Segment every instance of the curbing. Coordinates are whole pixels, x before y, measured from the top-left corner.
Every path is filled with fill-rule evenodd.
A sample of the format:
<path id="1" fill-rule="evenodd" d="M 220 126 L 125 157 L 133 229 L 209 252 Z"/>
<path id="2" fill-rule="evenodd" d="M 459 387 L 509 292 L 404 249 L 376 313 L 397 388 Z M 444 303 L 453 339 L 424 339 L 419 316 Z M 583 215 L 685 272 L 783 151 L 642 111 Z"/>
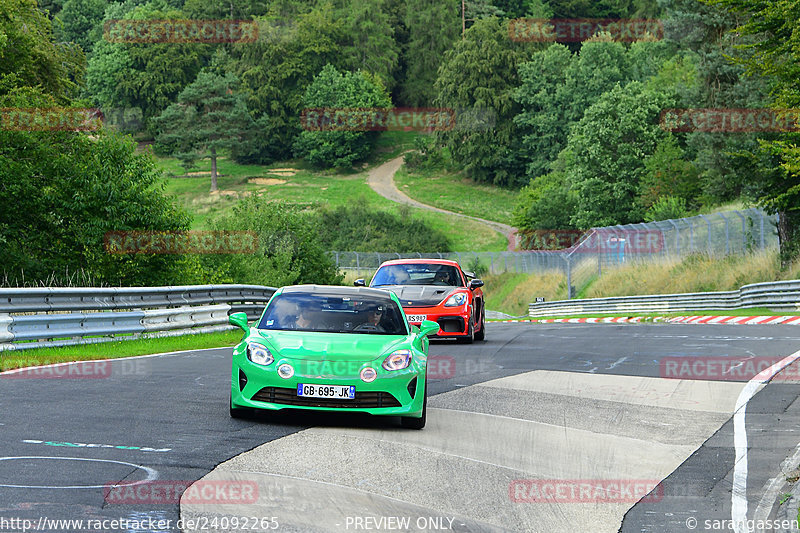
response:
<path id="1" fill-rule="evenodd" d="M 624 317 L 601 317 L 579 318 L 533 319 L 519 319 L 492 321 L 494 323 L 515 323 L 519 322 L 540 323 L 635 323 L 656 323 L 687 324 L 760 325 L 800 325 L 800 316 L 684 316 L 678 317 L 642 316 Z"/>

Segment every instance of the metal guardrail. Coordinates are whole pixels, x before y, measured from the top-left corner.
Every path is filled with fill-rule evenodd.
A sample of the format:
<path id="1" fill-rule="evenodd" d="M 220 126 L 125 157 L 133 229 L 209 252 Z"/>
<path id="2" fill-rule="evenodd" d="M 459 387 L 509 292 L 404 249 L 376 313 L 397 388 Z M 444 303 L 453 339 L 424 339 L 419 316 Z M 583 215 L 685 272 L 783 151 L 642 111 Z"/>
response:
<path id="1" fill-rule="evenodd" d="M 271 287 L 248 285 L 205 285 L 194 286 L 123 288 L 20 288 L 0 289 L 0 351 L 94 343 L 144 337 L 163 336 L 227 330 L 234 327 L 228 324 L 228 316 L 234 312 L 245 312 L 250 320 L 257 319 L 276 289 Z"/>
<path id="2" fill-rule="evenodd" d="M 722 310 L 755 307 L 764 307 L 778 311 L 788 311 L 800 310 L 800 279 L 790 281 L 769 282 L 746 285 L 735 291 L 618 297 L 566 300 L 529 304 L 529 317 L 537 317 L 568 314 L 575 315 L 600 313 L 635 312 L 647 313 L 654 312 L 680 312 L 716 309 Z"/>

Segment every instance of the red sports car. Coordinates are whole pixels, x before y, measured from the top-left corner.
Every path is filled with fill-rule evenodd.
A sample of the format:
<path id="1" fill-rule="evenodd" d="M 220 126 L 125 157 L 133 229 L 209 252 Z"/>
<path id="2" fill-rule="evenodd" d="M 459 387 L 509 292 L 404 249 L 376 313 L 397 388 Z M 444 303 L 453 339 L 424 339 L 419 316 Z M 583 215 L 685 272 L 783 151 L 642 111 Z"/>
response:
<path id="1" fill-rule="evenodd" d="M 437 338 L 459 338 L 468 343 L 485 339 L 485 313 L 483 293 L 481 287 L 485 284 L 469 272 L 464 272 L 456 261 L 428 259 L 402 259 L 384 262 L 379 268 L 372 279 L 370 287 L 391 291 L 397 295 L 410 323 L 418 326 L 423 320 L 437 321 L 440 326 Z M 365 285 L 364 280 L 359 279 L 354 283 L 361 286 Z"/>

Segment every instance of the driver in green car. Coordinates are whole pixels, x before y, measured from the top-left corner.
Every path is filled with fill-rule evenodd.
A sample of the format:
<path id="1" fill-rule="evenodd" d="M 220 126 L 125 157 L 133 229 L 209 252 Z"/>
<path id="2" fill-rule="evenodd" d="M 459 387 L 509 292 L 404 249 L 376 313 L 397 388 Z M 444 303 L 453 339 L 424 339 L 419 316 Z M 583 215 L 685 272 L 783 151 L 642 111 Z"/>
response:
<path id="1" fill-rule="evenodd" d="M 380 323 L 384 313 L 383 305 L 372 305 L 367 309 L 366 321 L 360 327 L 382 333 L 385 333 L 385 329 Z"/>

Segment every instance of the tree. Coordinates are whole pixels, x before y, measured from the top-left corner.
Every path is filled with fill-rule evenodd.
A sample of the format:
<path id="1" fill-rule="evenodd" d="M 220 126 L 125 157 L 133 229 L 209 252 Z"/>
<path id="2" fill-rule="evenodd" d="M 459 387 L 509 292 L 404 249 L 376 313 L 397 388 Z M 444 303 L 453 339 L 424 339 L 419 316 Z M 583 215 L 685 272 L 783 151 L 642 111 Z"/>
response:
<path id="1" fill-rule="evenodd" d="M 521 230 L 560 229 L 572 228 L 570 216 L 575 207 L 575 200 L 574 195 L 570 190 L 563 171 L 554 171 L 531 180 L 530 184 L 522 189 L 519 194 L 512 221 L 515 227 Z"/>
<path id="2" fill-rule="evenodd" d="M 342 66 L 351 71 L 362 70 L 379 77 L 388 90 L 392 91 L 396 84 L 395 76 L 398 70 L 400 50 L 394 34 L 395 30 L 390 23 L 390 17 L 386 0 L 346 0 L 344 6 L 337 12 L 337 16 L 343 20 L 343 27 L 349 41 L 341 49 L 344 60 Z"/>
<path id="3" fill-rule="evenodd" d="M 102 23 L 107 3 L 106 0 L 67 0 L 56 18 L 61 22 L 61 33 L 64 41 L 71 41 L 79 44 L 86 53 L 91 53 L 94 44 L 102 38 Z"/>
<path id="4" fill-rule="evenodd" d="M 406 67 L 404 80 L 400 89 L 400 99 L 404 104 L 412 106 L 430 106 L 436 95 L 434 88 L 438 69 L 445 53 L 459 37 L 459 27 L 455 22 L 458 17 L 456 2 L 431 2 L 427 0 L 407 0 L 403 21 L 409 35 L 407 44 L 403 55 Z"/>
<path id="5" fill-rule="evenodd" d="M 513 91 L 512 96 L 522 107 L 521 112 L 514 117 L 514 122 L 523 133 L 522 144 L 528 163 L 526 169 L 527 175 L 533 178 L 546 174 L 565 144 L 571 123 L 567 117 L 567 104 L 572 100 L 566 92 L 566 76 L 573 59 L 568 48 L 560 44 L 554 44 L 546 49 L 533 55 L 532 59 L 519 67 L 520 86 Z"/>
<path id="6" fill-rule="evenodd" d="M 793 0 L 781 2 L 747 2 L 739 0 L 717 0 L 709 3 L 726 8 L 728 12 L 740 17 L 738 26 L 732 31 L 731 35 L 744 35 L 751 38 L 747 41 L 740 41 L 736 61 L 745 67 L 749 73 L 768 77 L 772 85 L 771 97 L 773 108 L 796 109 L 800 104 L 800 90 L 796 84 L 800 76 L 800 45 L 796 39 L 800 29 L 800 2 Z M 800 249 L 800 137 L 796 134 L 783 134 L 776 138 L 764 140 L 761 145 L 761 157 L 766 156 L 776 161 L 775 172 L 769 173 L 761 181 L 758 193 L 759 203 L 779 215 L 778 232 L 784 262 L 796 255 Z M 758 159 L 759 155 L 751 151 L 751 159 Z M 798 121 L 795 110 L 794 120 Z"/>
<path id="7" fill-rule="evenodd" d="M 599 100 L 588 109 L 571 134 L 565 152 L 570 156 L 565 166 L 569 183 L 577 198 L 577 207 L 570 220 L 576 227 L 583 228 L 639 222 L 642 214 L 635 203 L 640 181 L 645 172 L 643 160 L 654 152 L 659 141 L 666 133 L 658 126 L 658 118 L 662 109 L 669 107 L 671 98 L 661 93 L 649 91 L 639 82 L 632 82 L 623 88 L 618 85 L 601 96 Z"/>
<path id="8" fill-rule="evenodd" d="M 211 192 L 217 191 L 217 161 L 218 151 L 228 150 L 252 130 L 253 122 L 248 112 L 243 96 L 235 92 L 238 82 L 233 75 L 222 76 L 209 72 L 201 72 L 195 81 L 185 88 L 177 98 L 177 103 L 170 105 L 155 121 L 158 130 L 157 141 L 190 167 L 198 157 L 209 156 L 211 160 Z"/>
<path id="9" fill-rule="evenodd" d="M 444 57 L 435 86 L 437 94 L 435 105 L 457 110 L 457 122 L 453 130 L 437 133 L 440 145 L 449 149 L 454 159 L 474 180 L 512 187 L 526 184 L 524 162 L 521 156 L 520 133 L 512 119 L 519 112 L 519 106 L 512 98 L 513 89 L 519 85 L 518 67 L 530 58 L 539 45 L 511 41 L 508 34 L 508 22 L 491 16 L 477 21 Z M 459 127 L 458 116 L 466 111 L 495 114 L 496 127 L 484 129 Z"/>
<path id="10" fill-rule="evenodd" d="M 196 78 L 200 70 L 206 65 L 211 53 L 211 45 L 199 43 L 153 42 L 137 43 L 99 41 L 87 65 L 87 91 L 101 107 L 128 108 L 140 108 L 145 121 L 149 124 L 150 119 L 157 116 L 173 102 L 181 91 Z M 152 20 L 185 19 L 186 15 L 179 10 L 152 3 L 125 12 L 125 7 L 107 10 L 106 21 L 123 11 L 123 20 Z"/>
<path id="11" fill-rule="evenodd" d="M 54 96 L 57 104 L 64 104 L 78 93 L 83 72 L 84 56 L 80 50 L 68 45 L 58 46 L 53 43 L 51 23 L 47 16 L 38 9 L 35 0 L 0 0 L 0 95 L 6 94 L 15 88 L 28 87 L 41 87 L 44 92 Z"/>
<path id="12" fill-rule="evenodd" d="M 684 212 L 689 205 L 693 208 L 699 207 L 699 197 L 701 188 L 698 177 L 699 172 L 691 162 L 685 160 L 685 151 L 678 145 L 674 135 L 668 135 L 658 142 L 655 152 L 646 159 L 644 165 L 646 171 L 642 177 L 639 188 L 638 203 L 644 210 L 648 209 L 664 197 L 674 197 L 683 200 Z"/>
<path id="13" fill-rule="evenodd" d="M 331 64 L 340 69 L 343 59 L 340 46 L 348 40 L 343 21 L 335 16 L 334 8 L 328 3 L 307 12 L 301 11 L 301 5 L 291 19 L 297 22 L 290 25 L 285 24 L 286 14 L 282 11 L 258 19 L 260 38 L 254 43 L 234 46 L 231 53 L 233 58 L 233 71 L 241 81 L 242 90 L 246 94 L 248 107 L 259 122 L 258 142 L 249 147 L 245 154 L 236 154 L 238 160 L 245 160 L 250 163 L 267 162 L 275 159 L 291 157 L 293 144 L 300 131 L 300 117 L 305 89 L 326 64 Z"/>
<path id="14" fill-rule="evenodd" d="M 303 107 L 309 109 L 349 109 L 353 108 L 384 109 L 391 107 L 391 101 L 386 90 L 382 85 L 379 79 L 362 72 L 350 72 L 340 73 L 331 65 L 326 65 L 314 80 L 308 87 L 304 96 Z M 314 165 L 326 167 L 348 168 L 369 155 L 379 134 L 374 131 L 316 131 L 308 129 L 300 133 L 295 143 L 295 154 Z"/>
<path id="15" fill-rule="evenodd" d="M 52 276 L 61 277 L 82 271 L 86 277 L 104 285 L 163 285 L 202 282 L 192 260 L 184 256 L 159 254 L 111 254 L 103 247 L 106 232 L 133 230 L 156 231 L 183 231 L 189 228 L 189 217 L 175 206 L 163 193 L 162 177 L 148 154 L 137 153 L 136 142 L 101 128 L 90 135 L 80 132 L 58 131 L 33 132 L 0 130 L 0 269 L 13 282 L 47 280 Z M 34 89 L 0 98 L 0 107 L 52 107 L 56 100 Z"/>

